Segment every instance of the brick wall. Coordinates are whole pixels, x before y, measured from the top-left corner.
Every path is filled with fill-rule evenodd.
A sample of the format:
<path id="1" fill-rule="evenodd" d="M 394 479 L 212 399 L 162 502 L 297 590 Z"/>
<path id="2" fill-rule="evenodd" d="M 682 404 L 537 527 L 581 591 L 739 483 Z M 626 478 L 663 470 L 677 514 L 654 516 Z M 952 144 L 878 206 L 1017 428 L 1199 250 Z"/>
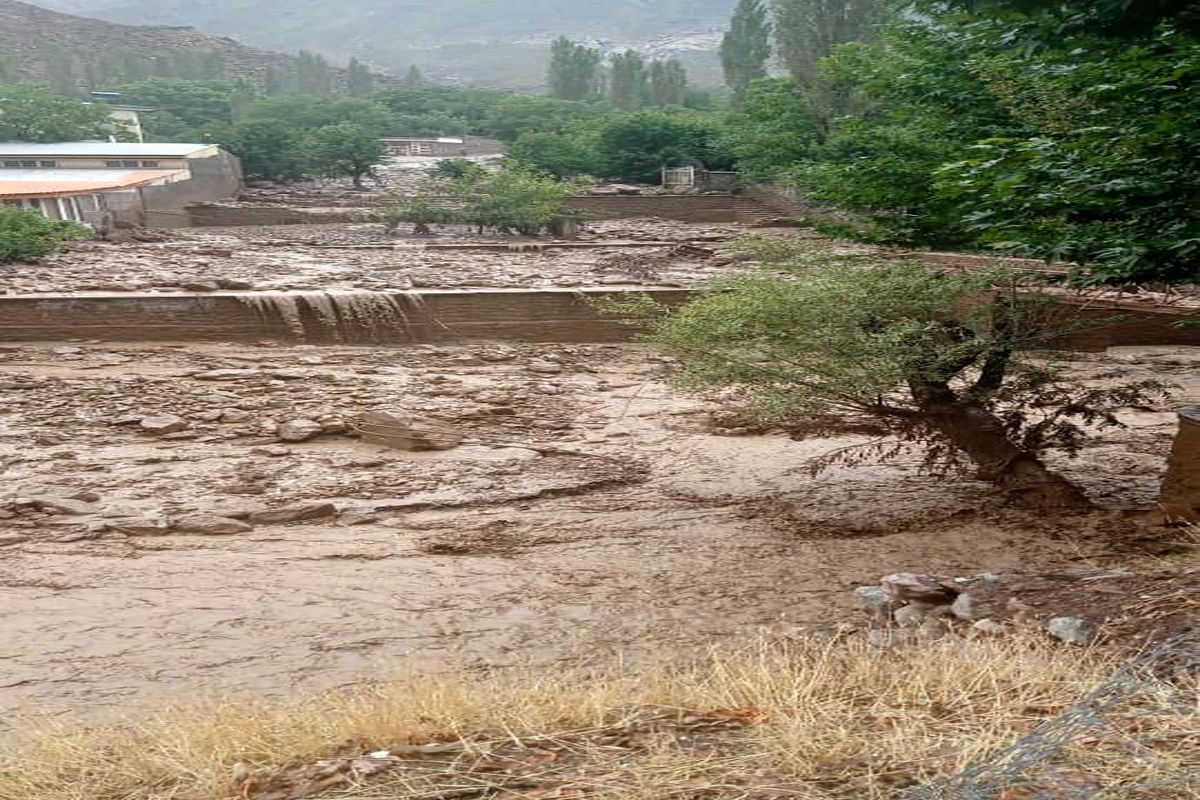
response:
<path id="1" fill-rule="evenodd" d="M 577 196 L 569 199 L 570 206 L 585 212 L 587 218 L 596 220 L 647 217 L 657 217 L 687 222 L 708 222 L 721 223 L 738 221 L 738 204 L 734 194 L 715 195 L 655 195 Z"/>
<path id="2" fill-rule="evenodd" d="M 334 341 L 404 343 L 490 339 L 541 342 L 615 342 L 628 340 L 633 332 L 631 326 L 597 312 L 590 302 L 596 298 L 621 294 L 620 290 L 548 291 L 496 290 L 488 291 L 435 291 L 393 294 L 402 309 L 404 323 L 365 331 L 349 325 L 339 330 L 324 325 L 302 293 L 278 294 L 295 299 L 296 316 L 303 328 L 304 340 L 318 343 Z M 236 293 L 80 296 L 0 296 L 0 341 L 26 341 L 95 338 L 111 341 L 224 341 L 297 338 L 284 317 L 272 310 L 258 311 L 264 304 L 243 302 Z M 684 290 L 648 290 L 656 299 L 671 304 L 683 302 L 690 294 Z M 323 301 L 344 299 L 353 293 L 313 294 Z M 244 295 L 268 299 L 272 293 L 252 293 Z"/>

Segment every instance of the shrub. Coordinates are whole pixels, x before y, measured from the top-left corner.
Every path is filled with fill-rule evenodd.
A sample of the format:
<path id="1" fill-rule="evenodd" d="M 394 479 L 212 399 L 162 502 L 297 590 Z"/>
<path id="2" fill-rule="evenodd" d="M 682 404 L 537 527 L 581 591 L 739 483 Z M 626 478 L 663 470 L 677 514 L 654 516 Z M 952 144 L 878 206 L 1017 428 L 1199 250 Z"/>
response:
<path id="1" fill-rule="evenodd" d="M 0 210 L 0 263 L 23 261 L 35 261 L 53 252 L 63 241 L 88 237 L 89 233 L 86 228 L 71 222 L 51 219 L 33 211 L 14 209 Z"/>

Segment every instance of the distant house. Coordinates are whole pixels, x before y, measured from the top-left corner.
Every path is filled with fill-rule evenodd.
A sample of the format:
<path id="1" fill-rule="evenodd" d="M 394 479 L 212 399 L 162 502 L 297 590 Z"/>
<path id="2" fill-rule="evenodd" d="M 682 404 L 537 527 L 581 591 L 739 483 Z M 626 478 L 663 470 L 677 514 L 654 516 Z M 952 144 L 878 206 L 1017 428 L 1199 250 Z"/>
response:
<path id="1" fill-rule="evenodd" d="M 193 224 L 185 208 L 190 204 L 227 199 L 236 195 L 243 185 L 239 160 L 212 144 L 118 143 L 88 141 L 61 143 L 0 142 L 0 200 L 4 205 L 33 209 L 51 217 L 85 222 L 101 228 L 112 226 L 185 227 Z"/>
<path id="2" fill-rule="evenodd" d="M 158 110 L 150 107 L 124 104 L 120 103 L 121 93 L 117 92 L 104 92 L 94 91 L 89 94 L 93 99 L 92 103 L 100 103 L 108 106 L 110 110 L 109 116 L 112 121 L 112 128 L 115 135 L 120 135 L 122 139 L 131 136 L 139 143 L 145 143 L 144 131 L 141 121 L 141 114 Z"/>
<path id="3" fill-rule="evenodd" d="M 497 140 L 480 137 L 466 137 L 403 137 L 382 139 L 392 157 L 417 156 L 462 157 L 488 155 L 501 155 L 506 152 L 504 144 Z"/>

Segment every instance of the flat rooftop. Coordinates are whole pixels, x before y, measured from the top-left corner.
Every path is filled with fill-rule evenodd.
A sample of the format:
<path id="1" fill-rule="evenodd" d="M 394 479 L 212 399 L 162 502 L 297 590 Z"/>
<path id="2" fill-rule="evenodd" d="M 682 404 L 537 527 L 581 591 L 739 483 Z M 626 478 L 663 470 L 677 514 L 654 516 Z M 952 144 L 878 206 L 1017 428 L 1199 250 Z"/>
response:
<path id="1" fill-rule="evenodd" d="M 0 156 L 28 156 L 37 157 L 48 156 L 151 157 L 185 157 L 200 151 L 218 147 L 214 144 L 192 143 L 136 143 L 92 141 L 43 143 L 21 142 L 0 142 Z"/>

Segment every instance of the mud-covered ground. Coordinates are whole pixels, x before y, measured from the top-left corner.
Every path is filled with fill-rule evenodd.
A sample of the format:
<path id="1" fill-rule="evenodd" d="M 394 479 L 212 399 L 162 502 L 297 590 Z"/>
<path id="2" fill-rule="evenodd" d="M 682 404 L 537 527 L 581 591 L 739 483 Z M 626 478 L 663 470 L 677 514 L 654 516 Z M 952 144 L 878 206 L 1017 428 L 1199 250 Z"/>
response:
<path id="1" fill-rule="evenodd" d="M 566 287 L 608 285 L 646 285 L 679 286 L 705 281 L 729 271 L 728 261 L 717 253 L 720 243 L 745 231 L 734 225 L 691 225 L 655 219 L 594 222 L 578 241 L 585 243 L 665 243 L 661 246 L 620 247 L 540 248 L 527 241 L 478 236 L 464 228 L 451 228 L 434 237 L 393 236 L 375 223 L 180 229 L 164 232 L 162 242 L 81 242 L 36 264 L 0 267 L 4 293 L 129 292 L 240 290 L 313 290 L 336 289 L 402 290 L 417 288 L 515 287 Z M 468 242 L 497 242 L 498 250 L 446 250 L 438 247 Z"/>
<path id="2" fill-rule="evenodd" d="M 699 647 L 767 630 L 781 634 L 860 619 L 851 589 L 896 569 L 956 574 L 1106 566 L 1138 529 L 1127 513 L 1094 516 L 1084 523 L 996 510 L 987 486 L 963 479 L 941 482 L 917 474 L 912 458 L 888 465 L 834 468 L 813 479 L 802 469 L 806 458 L 852 443 L 847 438 L 799 441 L 719 427 L 716 400 L 683 396 L 664 383 L 670 361 L 633 346 L 477 345 L 365 348 L 276 345 L 124 345 L 84 343 L 0 347 L 0 662 L 0 718 L 21 710 L 109 717 L 156 702 L 201 693 L 334 686 L 392 669 L 398 656 L 417 667 L 508 665 L 675 647 Z M 1063 469 L 1113 512 L 1151 509 L 1175 423 L 1170 412 L 1129 411 L 1126 429 L 1108 432 Z M 364 443 L 347 430 L 356 415 L 370 409 L 428 416 L 460 429 L 468 440 L 455 450 L 412 453 Z M 1073 358 L 1072 368 L 1093 377 L 1114 368 L 1184 384 L 1178 402 L 1200 401 L 1200 348 L 1141 348 Z M 180 523 L 196 517 L 235 519 L 238 533 L 198 533 Z M 304 420 L 325 432 L 306 442 L 282 442 L 280 424 Z"/>

